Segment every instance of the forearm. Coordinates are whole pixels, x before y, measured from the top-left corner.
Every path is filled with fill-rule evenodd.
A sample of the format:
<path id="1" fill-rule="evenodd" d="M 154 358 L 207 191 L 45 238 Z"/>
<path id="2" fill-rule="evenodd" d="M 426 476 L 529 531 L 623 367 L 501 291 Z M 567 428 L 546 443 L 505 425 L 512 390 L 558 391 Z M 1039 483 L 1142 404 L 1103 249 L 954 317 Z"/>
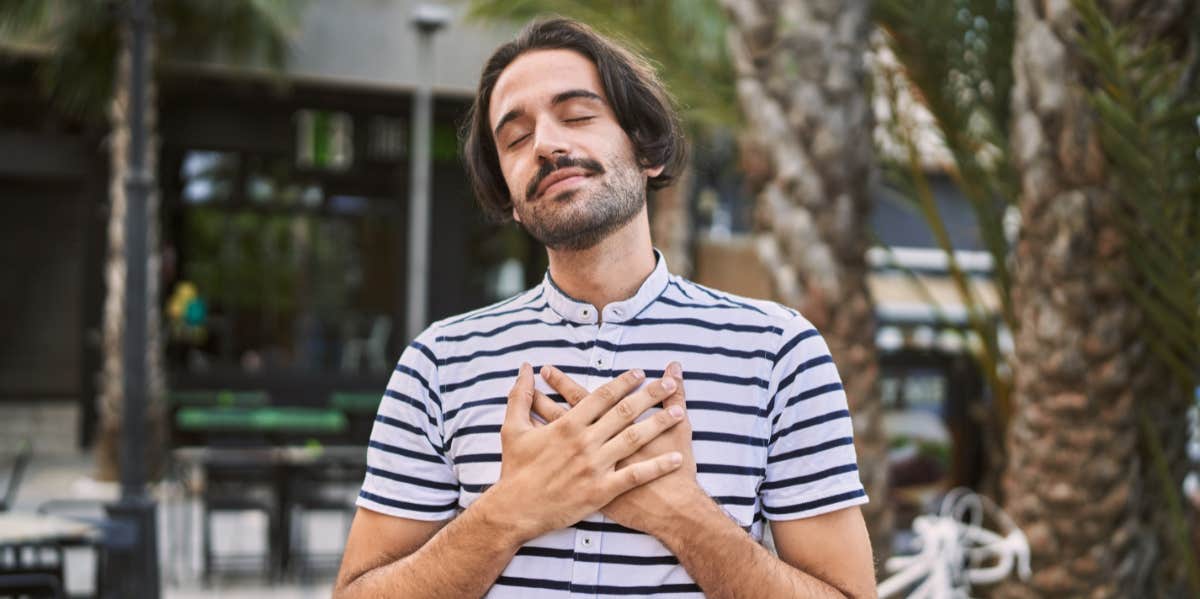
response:
<path id="1" fill-rule="evenodd" d="M 488 508 L 489 494 L 485 493 L 468 509 L 451 521 L 420 548 L 407 556 L 387 562 L 364 572 L 336 589 L 333 599 L 372 599 L 381 598 L 446 599 L 479 598 L 484 595 L 511 560 L 523 541 L 503 522 L 491 516 L 495 511 Z"/>
<path id="2" fill-rule="evenodd" d="M 682 510 L 673 516 L 670 528 L 660 536 L 660 540 L 675 554 L 684 568 L 709 599 L 733 599 L 755 597 L 823 598 L 844 598 L 848 595 L 810 573 L 803 572 L 782 561 L 756 542 L 715 503 L 706 497 L 691 504 L 695 507 Z"/>

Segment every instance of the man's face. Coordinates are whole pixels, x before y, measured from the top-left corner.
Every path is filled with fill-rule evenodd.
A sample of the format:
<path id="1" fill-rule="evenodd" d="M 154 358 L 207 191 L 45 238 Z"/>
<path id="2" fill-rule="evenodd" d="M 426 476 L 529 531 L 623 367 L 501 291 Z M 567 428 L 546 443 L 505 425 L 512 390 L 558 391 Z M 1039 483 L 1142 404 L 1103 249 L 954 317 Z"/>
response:
<path id="1" fill-rule="evenodd" d="M 513 205 L 513 217 L 548 248 L 559 250 L 580 250 L 590 248 L 638 215 L 644 206 L 646 177 L 658 175 L 663 168 L 643 169 L 637 165 L 631 141 L 619 125 L 604 92 L 597 69 L 590 60 L 571 50 L 536 50 L 521 55 L 502 72 L 494 88 L 488 116 L 496 144 L 500 165 Z"/>

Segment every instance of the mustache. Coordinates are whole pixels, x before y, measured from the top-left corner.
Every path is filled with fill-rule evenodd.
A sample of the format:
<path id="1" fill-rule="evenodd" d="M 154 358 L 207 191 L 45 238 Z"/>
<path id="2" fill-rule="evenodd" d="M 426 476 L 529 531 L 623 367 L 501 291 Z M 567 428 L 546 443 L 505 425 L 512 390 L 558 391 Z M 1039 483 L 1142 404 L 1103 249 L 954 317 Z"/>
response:
<path id="1" fill-rule="evenodd" d="M 561 156 L 554 160 L 543 163 L 527 185 L 525 199 L 533 197 L 543 180 L 558 169 L 575 167 L 583 169 L 595 175 L 604 174 L 606 169 L 597 161 L 586 158 L 573 158 L 569 156 Z"/>

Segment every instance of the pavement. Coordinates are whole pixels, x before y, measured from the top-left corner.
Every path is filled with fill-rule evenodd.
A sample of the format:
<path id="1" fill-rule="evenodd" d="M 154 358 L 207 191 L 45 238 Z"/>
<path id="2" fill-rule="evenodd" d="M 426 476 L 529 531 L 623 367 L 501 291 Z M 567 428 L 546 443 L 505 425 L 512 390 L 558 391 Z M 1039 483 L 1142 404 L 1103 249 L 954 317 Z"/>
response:
<path id="1" fill-rule="evenodd" d="M 219 558 L 227 557 L 237 570 L 217 572 L 206 584 L 201 575 L 200 512 L 198 504 L 185 498 L 181 484 L 159 484 L 150 491 L 158 501 L 158 530 L 163 599 L 194 599 L 216 597 L 225 599 L 304 599 L 329 597 L 348 522 L 335 514 L 309 514 L 303 523 L 308 549 L 327 558 L 301 580 L 273 583 L 267 580 L 262 565 L 267 549 L 267 523 L 263 514 L 250 512 L 216 514 L 213 518 L 212 532 L 214 552 Z M 34 510 L 47 501 L 57 499 L 115 500 L 120 492 L 115 483 L 98 482 L 92 478 L 93 458 L 90 454 L 60 456 L 34 456 L 14 502 L 13 510 Z M 94 591 L 95 559 L 89 548 L 69 549 L 66 556 L 66 583 L 68 594 L 88 594 Z M 7 472 L 2 472 L 0 479 L 7 482 Z"/>

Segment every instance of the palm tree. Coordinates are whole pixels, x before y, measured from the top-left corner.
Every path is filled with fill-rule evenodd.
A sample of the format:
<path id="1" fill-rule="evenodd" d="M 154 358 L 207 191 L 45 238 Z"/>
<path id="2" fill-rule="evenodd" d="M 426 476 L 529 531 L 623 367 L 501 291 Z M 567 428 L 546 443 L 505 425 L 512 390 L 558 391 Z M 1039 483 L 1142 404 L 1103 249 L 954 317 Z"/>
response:
<path id="1" fill-rule="evenodd" d="M 124 5 L 110 0 L 7 0 L 0 4 L 0 31 L 43 48 L 50 54 L 39 64 L 38 78 L 48 96 L 63 110 L 92 118 L 107 116 L 109 164 L 108 244 L 104 276 L 106 291 L 103 309 L 101 386 L 97 400 L 99 418 L 96 454 L 97 478 L 111 480 L 117 479 L 122 397 L 125 276 L 124 255 L 124 226 L 128 164 L 130 73 L 130 39 Z M 221 49 L 232 59 L 255 60 L 281 66 L 302 5 L 284 0 L 224 0 L 216 3 L 199 0 L 162 0 L 153 4 L 159 35 L 148 45 L 150 58 L 161 70 L 172 56 L 195 56 Z M 159 295 L 158 194 L 152 190 L 147 200 L 148 222 L 156 224 L 148 231 L 147 342 L 148 410 L 146 457 L 150 472 L 158 472 L 162 462 L 161 444 L 165 439 L 165 379 Z M 154 77 L 150 77 L 145 121 L 150 147 L 157 147 Z M 156 151 L 148 154 L 148 173 L 155 173 Z"/>
<path id="2" fill-rule="evenodd" d="M 1005 597 L 1184 597 L 1188 546 L 1177 541 L 1187 522 L 1172 526 L 1163 505 L 1179 495 L 1189 382 L 1194 386 L 1200 336 L 1197 332 L 1197 288 L 1200 284 L 1195 139 L 1186 129 L 1200 109 L 1183 101 L 1195 97 L 1194 72 L 1197 51 L 1195 3 L 1155 2 L 1105 4 L 1103 11 L 1091 0 L 1063 3 L 1051 12 L 1031 0 L 1017 2 L 1011 151 L 1020 182 L 1021 233 L 1016 250 L 1013 308 L 1022 325 L 1016 335 L 1014 417 L 1008 435 L 1009 462 L 1004 482 L 1007 508 L 1031 541 L 1034 575 L 1031 582 L 1002 588 Z"/>
<path id="3" fill-rule="evenodd" d="M 870 200 L 868 185 L 872 170 L 872 120 L 864 59 L 872 26 L 868 0 L 803 1 L 722 0 L 730 19 L 729 46 L 736 70 L 738 96 L 756 144 L 769 156 L 769 173 L 758 200 L 758 220 L 765 231 L 758 240 L 759 255 L 773 276 L 776 292 L 787 304 L 796 306 L 823 331 L 844 380 L 855 423 L 856 441 L 863 481 L 873 500 L 864 510 L 877 556 L 889 554 L 892 515 L 888 506 L 886 449 L 877 387 L 878 373 L 873 302 L 867 286 Z"/>

